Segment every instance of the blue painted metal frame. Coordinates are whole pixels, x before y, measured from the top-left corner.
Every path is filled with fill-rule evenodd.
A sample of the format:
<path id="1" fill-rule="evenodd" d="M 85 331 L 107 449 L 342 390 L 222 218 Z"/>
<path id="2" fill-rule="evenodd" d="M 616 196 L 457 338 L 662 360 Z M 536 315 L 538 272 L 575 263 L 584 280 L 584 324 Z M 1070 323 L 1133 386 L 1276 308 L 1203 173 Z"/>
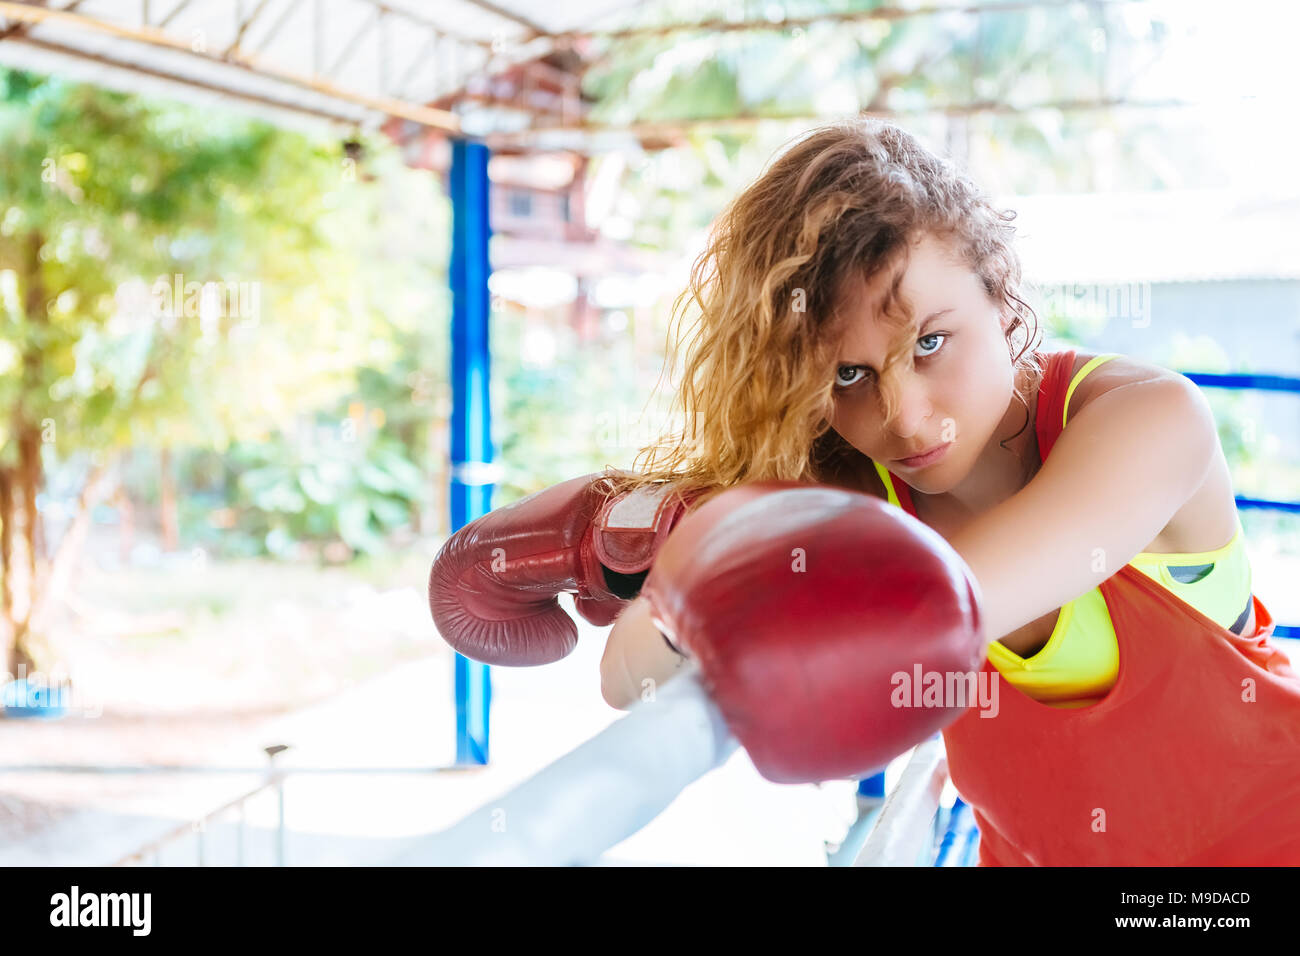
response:
<path id="1" fill-rule="evenodd" d="M 1183 372 L 1190 381 L 1202 386 L 1244 390 L 1278 391 L 1300 393 L 1300 378 L 1286 376 L 1262 374 L 1228 374 Z"/>
<path id="2" fill-rule="evenodd" d="M 885 774 L 883 770 L 868 777 L 861 778 L 858 783 L 857 792 L 858 796 L 881 798 L 885 797 Z"/>
<path id="3" fill-rule="evenodd" d="M 938 830 L 941 835 L 933 863 L 934 867 L 971 867 L 976 865 L 977 859 L 979 832 L 969 805 L 958 796 L 952 808 L 945 813 L 941 811 L 938 821 Z"/>
<path id="4" fill-rule="evenodd" d="M 488 252 L 490 235 L 488 161 L 491 151 L 483 144 L 457 139 L 453 141 L 449 188 L 453 212 L 453 232 L 449 276 L 452 293 L 451 356 L 452 406 L 450 428 L 450 517 L 452 532 L 490 510 L 494 477 L 490 406 L 489 288 L 490 265 Z M 489 759 L 491 676 L 488 666 L 457 654 L 455 660 L 456 764 L 486 764 Z"/>

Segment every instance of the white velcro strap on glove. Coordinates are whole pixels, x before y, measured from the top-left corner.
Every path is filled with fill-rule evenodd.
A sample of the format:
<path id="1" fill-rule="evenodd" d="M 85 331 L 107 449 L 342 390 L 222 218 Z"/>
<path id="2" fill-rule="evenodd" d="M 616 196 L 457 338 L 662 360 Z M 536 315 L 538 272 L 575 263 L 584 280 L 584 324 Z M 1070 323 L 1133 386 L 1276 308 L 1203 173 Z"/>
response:
<path id="1" fill-rule="evenodd" d="M 633 574 L 648 570 L 658 550 L 686 509 L 686 503 L 675 485 L 666 482 L 655 486 L 646 486 L 618 496 L 606 502 L 594 523 L 593 544 L 595 553 L 601 564 L 613 571 L 624 574 Z"/>

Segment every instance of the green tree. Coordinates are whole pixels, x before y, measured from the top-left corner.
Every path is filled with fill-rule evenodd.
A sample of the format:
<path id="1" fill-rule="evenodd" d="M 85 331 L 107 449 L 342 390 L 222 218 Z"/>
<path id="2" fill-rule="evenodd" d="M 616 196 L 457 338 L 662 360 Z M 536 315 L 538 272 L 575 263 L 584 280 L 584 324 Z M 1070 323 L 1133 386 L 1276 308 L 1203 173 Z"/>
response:
<path id="1" fill-rule="evenodd" d="M 303 363 L 303 353 L 320 346 L 362 349 L 368 329 L 351 311 L 356 265 L 343 238 L 349 229 L 337 213 L 357 186 L 333 143 L 319 142 L 247 119 L 14 72 L 0 73 L 0 306 L 0 499 L 0 642 L 11 669 L 39 664 L 41 612 L 65 578 L 86 527 L 86 511 L 116 451 L 133 446 L 162 448 L 192 442 L 222 449 L 233 439 L 269 433 L 350 384 L 349 363 Z M 36 500 L 51 460 L 71 461 L 80 453 L 89 461 L 79 515 L 52 556 L 44 546 Z"/>

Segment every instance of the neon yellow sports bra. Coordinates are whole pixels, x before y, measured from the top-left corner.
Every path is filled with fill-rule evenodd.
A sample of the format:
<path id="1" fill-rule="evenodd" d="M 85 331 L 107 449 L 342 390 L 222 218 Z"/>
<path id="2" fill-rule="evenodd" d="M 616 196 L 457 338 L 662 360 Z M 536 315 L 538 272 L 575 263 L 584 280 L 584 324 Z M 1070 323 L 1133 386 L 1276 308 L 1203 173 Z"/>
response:
<path id="1" fill-rule="evenodd" d="M 1116 682 L 1119 659 L 1116 635 L 1100 588 L 1095 588 L 1062 606 L 1052 633 L 1044 648 L 1025 659 L 995 640 L 989 647 L 989 660 L 1009 683 L 1034 699 L 1059 707 L 1085 707 L 1103 697 Z M 1239 515 L 1233 539 L 1219 549 L 1196 553 L 1138 553 L 1129 564 L 1217 623 L 1240 634 L 1253 604 L 1251 572 Z M 1067 392 L 1063 428 L 1073 390 L 1093 369 L 1117 354 L 1094 356 L 1074 377 Z M 901 507 L 887 469 L 876 463 L 876 468 L 886 487 L 890 502 Z"/>

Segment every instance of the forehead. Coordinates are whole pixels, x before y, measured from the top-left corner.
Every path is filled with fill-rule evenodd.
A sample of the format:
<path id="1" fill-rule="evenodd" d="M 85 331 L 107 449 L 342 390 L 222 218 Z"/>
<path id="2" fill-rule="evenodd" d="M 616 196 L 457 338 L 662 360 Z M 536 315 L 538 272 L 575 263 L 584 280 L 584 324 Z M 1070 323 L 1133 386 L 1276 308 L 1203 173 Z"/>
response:
<path id="1" fill-rule="evenodd" d="M 911 244 L 899 288 L 900 307 L 911 316 L 911 324 L 902 328 L 883 319 L 880 313 L 884 297 L 895 270 L 882 271 L 868 280 L 860 275 L 850 276 L 845 282 L 838 304 L 838 313 L 844 321 L 840 352 L 858 359 L 868 355 L 876 358 L 886 353 L 891 340 L 903 331 L 913 332 L 931 313 L 946 309 L 957 309 L 984 293 L 980 281 L 949 243 L 926 234 Z"/>

